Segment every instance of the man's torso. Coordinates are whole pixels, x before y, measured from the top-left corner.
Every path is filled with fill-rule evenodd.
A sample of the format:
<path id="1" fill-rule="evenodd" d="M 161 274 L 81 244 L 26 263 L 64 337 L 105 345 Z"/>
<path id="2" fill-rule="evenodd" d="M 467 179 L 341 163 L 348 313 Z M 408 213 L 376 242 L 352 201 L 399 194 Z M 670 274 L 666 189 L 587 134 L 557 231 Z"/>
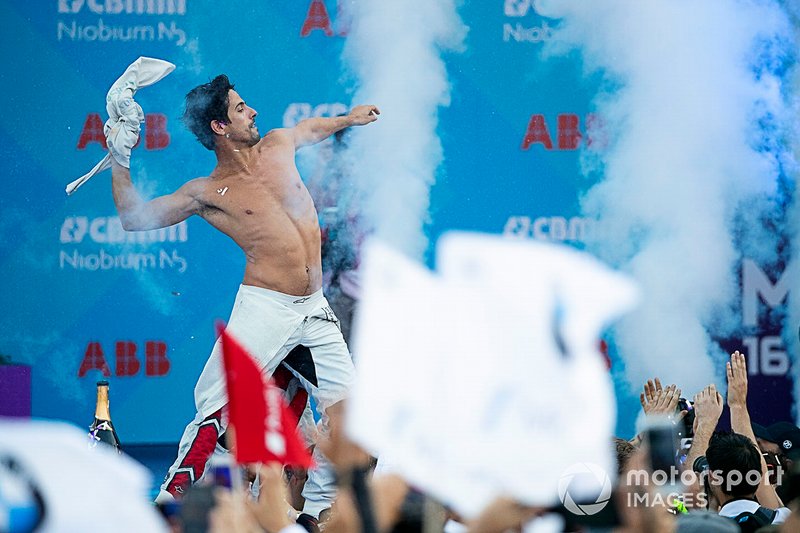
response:
<path id="1" fill-rule="evenodd" d="M 214 173 L 204 180 L 200 201 L 203 206 L 199 214 L 213 226 L 232 238 L 244 251 L 247 262 L 243 283 L 299 296 L 313 293 L 321 287 L 320 231 L 317 214 L 314 204 L 296 168 L 294 146 L 272 132 L 259 141 L 249 162 L 237 171 L 224 175 Z"/>

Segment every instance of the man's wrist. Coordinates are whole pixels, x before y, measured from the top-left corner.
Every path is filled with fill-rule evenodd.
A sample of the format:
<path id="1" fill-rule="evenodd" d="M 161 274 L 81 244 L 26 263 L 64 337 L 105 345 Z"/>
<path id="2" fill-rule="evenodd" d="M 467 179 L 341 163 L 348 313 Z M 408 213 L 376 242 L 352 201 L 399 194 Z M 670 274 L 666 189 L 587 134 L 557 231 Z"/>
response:
<path id="1" fill-rule="evenodd" d="M 738 411 L 747 411 L 747 407 L 746 402 L 737 400 L 732 402 L 729 401 L 729 407 L 731 411 L 737 410 Z"/>
<path id="2" fill-rule="evenodd" d="M 716 428 L 719 419 L 702 419 L 698 420 L 698 424 L 697 428 L 696 435 L 697 436 L 701 435 L 709 439 L 713 433 Z"/>
<path id="3" fill-rule="evenodd" d="M 288 518 L 288 516 L 284 515 L 280 517 L 275 516 L 275 520 L 265 521 L 265 523 L 258 524 L 264 529 L 269 532 L 273 532 L 277 533 L 283 530 L 296 523 Z"/>

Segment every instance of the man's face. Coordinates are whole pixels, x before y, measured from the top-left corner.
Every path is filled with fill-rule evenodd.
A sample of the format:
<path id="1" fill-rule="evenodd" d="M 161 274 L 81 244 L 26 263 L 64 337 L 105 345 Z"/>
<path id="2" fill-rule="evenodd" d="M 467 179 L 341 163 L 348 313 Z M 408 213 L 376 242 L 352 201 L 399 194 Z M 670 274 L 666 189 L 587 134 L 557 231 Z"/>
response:
<path id="1" fill-rule="evenodd" d="M 782 453 L 781 447 L 775 443 L 761 439 L 757 438 L 757 442 L 758 446 L 762 452 L 775 454 L 778 455 Z"/>
<path id="2" fill-rule="evenodd" d="M 226 133 L 231 140 L 245 143 L 251 146 L 255 145 L 261 138 L 254 120 L 258 113 L 255 110 L 247 105 L 236 91 L 230 89 L 229 96 L 228 117 L 230 121 L 226 128 Z"/>

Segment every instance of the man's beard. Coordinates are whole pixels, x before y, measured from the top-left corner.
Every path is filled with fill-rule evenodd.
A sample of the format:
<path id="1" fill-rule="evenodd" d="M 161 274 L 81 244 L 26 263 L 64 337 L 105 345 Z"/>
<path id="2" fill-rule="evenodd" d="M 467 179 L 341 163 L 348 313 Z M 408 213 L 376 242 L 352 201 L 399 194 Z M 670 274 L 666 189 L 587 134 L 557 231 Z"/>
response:
<path id="1" fill-rule="evenodd" d="M 257 128 L 251 128 L 250 131 L 252 145 L 250 146 L 254 145 L 259 142 L 260 138 L 261 138 Z"/>
<path id="2" fill-rule="evenodd" d="M 249 147 L 255 146 L 260 140 L 260 135 L 257 129 L 250 128 L 242 137 L 243 138 L 239 141 L 245 143 Z"/>

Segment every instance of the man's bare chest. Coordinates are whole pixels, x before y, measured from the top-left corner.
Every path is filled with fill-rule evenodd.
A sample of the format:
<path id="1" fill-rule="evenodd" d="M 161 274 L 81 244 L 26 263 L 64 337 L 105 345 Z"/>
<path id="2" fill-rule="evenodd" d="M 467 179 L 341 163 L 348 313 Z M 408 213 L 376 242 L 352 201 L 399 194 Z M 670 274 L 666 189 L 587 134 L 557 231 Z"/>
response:
<path id="1" fill-rule="evenodd" d="M 309 215 L 313 208 L 313 202 L 306 187 L 298 176 L 271 176 L 259 177 L 249 176 L 245 178 L 234 179 L 212 180 L 204 196 L 207 204 L 212 208 L 223 212 L 235 218 L 244 215 L 253 216 L 280 211 L 284 212 L 292 218 L 301 218 Z"/>

